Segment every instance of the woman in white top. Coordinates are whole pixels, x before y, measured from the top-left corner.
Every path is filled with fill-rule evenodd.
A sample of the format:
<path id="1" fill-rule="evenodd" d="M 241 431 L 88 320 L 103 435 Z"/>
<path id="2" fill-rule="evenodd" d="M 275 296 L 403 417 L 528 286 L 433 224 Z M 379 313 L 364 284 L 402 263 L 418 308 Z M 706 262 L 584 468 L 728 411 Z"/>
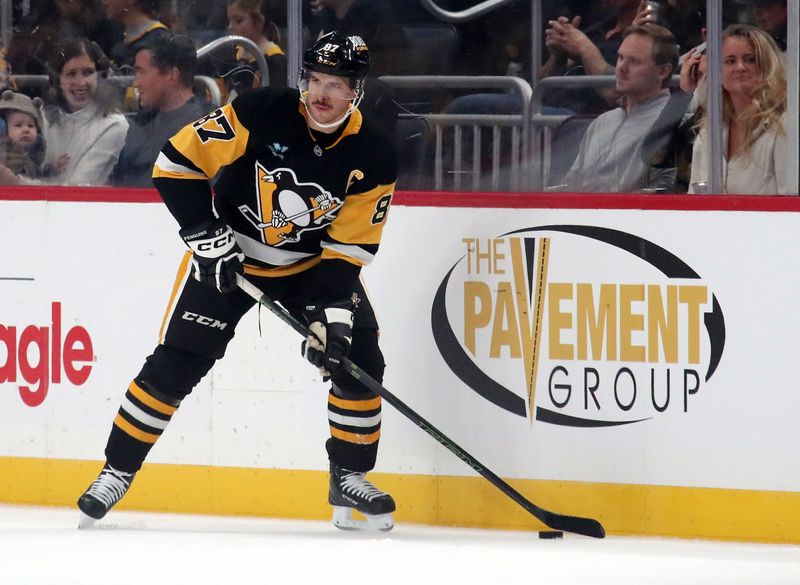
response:
<path id="1" fill-rule="evenodd" d="M 769 195 L 788 193 L 787 176 L 787 145 L 785 129 L 786 115 L 786 74 L 775 42 L 769 35 L 757 28 L 746 25 L 732 25 L 723 32 L 722 58 L 723 106 L 723 193 Z M 699 121 L 699 132 L 694 144 L 689 194 L 695 192 L 695 183 L 709 183 L 709 142 L 707 118 L 704 114 Z"/>
<path id="2" fill-rule="evenodd" d="M 97 80 L 109 70 L 109 62 L 99 47 L 87 39 L 77 39 L 68 41 L 55 51 L 49 62 L 57 106 L 48 109 L 47 116 L 49 124 L 45 132 L 47 146 L 45 163 L 62 172 L 52 176 L 52 182 L 69 185 L 101 185 L 105 183 L 117 160 L 126 138 L 128 123 L 124 116 L 114 108 L 116 97 L 112 89 Z"/>

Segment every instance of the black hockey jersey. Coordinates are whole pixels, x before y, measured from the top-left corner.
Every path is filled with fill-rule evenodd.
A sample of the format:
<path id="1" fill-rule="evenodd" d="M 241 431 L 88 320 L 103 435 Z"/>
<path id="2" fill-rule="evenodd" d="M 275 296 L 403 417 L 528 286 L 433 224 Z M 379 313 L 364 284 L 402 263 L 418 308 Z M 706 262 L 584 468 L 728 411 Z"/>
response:
<path id="1" fill-rule="evenodd" d="M 343 261 L 355 269 L 369 263 L 376 254 L 397 179 L 397 155 L 393 144 L 366 122 L 357 109 L 351 114 L 344 127 L 332 135 L 313 134 L 306 123 L 306 113 L 297 90 L 286 88 L 260 88 L 244 94 L 179 131 L 163 148 L 153 168 L 153 180 L 167 206 L 183 228 L 214 218 L 209 180 L 220 172 L 214 187 L 214 207 L 220 217 L 230 225 L 246 257 L 245 272 L 260 276 L 281 276 L 301 272 L 325 260 Z"/>

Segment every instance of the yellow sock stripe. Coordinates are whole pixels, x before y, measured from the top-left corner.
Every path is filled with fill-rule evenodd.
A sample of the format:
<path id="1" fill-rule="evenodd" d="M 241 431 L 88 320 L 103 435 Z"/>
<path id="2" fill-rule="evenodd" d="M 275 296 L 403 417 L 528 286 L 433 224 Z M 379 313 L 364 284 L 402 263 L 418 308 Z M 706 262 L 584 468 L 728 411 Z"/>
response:
<path id="1" fill-rule="evenodd" d="M 374 443 L 378 441 L 380 437 L 380 430 L 379 430 L 367 435 L 343 431 L 331 426 L 330 427 L 330 432 L 332 437 L 351 443 L 366 445 Z"/>
<path id="2" fill-rule="evenodd" d="M 142 442 L 153 444 L 158 440 L 159 435 L 144 432 L 132 425 L 120 415 L 118 414 L 113 423 L 126 433 L 136 439 Z"/>
<path id="3" fill-rule="evenodd" d="M 177 409 L 176 407 L 166 404 L 157 399 L 138 386 L 134 380 L 129 387 L 129 391 L 139 400 L 146 405 L 163 414 L 170 416 L 172 416 Z"/>
<path id="4" fill-rule="evenodd" d="M 339 408 L 354 411 L 366 411 L 378 409 L 381 407 L 381 398 L 378 396 L 368 400 L 350 400 L 339 398 L 329 393 L 329 403 Z"/>

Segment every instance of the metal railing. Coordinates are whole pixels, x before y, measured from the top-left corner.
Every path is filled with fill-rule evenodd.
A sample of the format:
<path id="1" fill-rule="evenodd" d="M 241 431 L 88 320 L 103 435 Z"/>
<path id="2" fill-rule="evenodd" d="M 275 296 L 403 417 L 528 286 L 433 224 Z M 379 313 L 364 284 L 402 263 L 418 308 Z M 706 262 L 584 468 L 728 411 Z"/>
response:
<path id="1" fill-rule="evenodd" d="M 583 89 L 587 90 L 606 89 L 615 87 L 616 80 L 614 75 L 604 75 L 602 76 L 571 76 L 549 77 L 539 80 L 534 88 L 530 104 L 531 139 L 530 154 L 530 180 L 526 188 L 536 191 L 541 191 L 548 185 L 550 168 L 552 159 L 551 145 L 552 139 L 552 130 L 571 117 L 571 115 L 548 115 L 542 113 L 544 99 L 547 93 L 565 89 Z"/>
<path id="2" fill-rule="evenodd" d="M 213 40 L 197 50 L 198 59 L 205 57 L 222 48 L 239 46 L 252 56 L 261 75 L 261 86 L 269 86 L 269 69 L 262 51 L 253 41 L 244 37 L 233 35 L 229 35 Z M 197 74 L 194 79 L 194 90 L 206 95 L 212 106 L 219 107 L 222 103 L 222 97 L 220 89 L 216 81 L 210 77 Z M 50 78 L 46 75 L 11 75 L 18 88 L 27 87 L 33 87 L 46 90 L 50 85 Z M 106 80 L 118 87 L 126 88 L 130 86 L 133 80 L 133 76 L 127 75 L 111 75 Z"/>
<path id="3" fill-rule="evenodd" d="M 548 77 L 540 80 L 534 88 L 530 103 L 531 144 L 530 149 L 530 181 L 527 188 L 534 191 L 541 191 L 549 185 L 549 172 L 552 160 L 552 130 L 563 123 L 573 115 L 554 115 L 542 113 L 544 99 L 547 93 L 565 89 L 574 89 L 593 90 L 614 88 L 616 84 L 616 79 L 614 75 L 604 75 L 600 76 L 574 76 Z M 675 75 L 671 78 L 669 87 L 679 87 L 680 77 Z"/>
<path id="4" fill-rule="evenodd" d="M 200 93 L 206 95 L 211 106 L 216 108 L 222 105 L 222 98 L 220 89 L 215 79 L 207 76 L 196 75 L 194 78 L 194 89 L 196 93 Z M 130 87 L 135 76 L 118 76 L 110 76 L 106 79 L 114 85 L 124 89 Z"/>
<path id="5" fill-rule="evenodd" d="M 204 93 L 208 98 L 209 103 L 214 107 L 219 107 L 222 103 L 221 93 L 219 87 L 213 78 L 206 76 L 195 76 L 194 81 L 194 87 L 195 91 Z M 42 89 L 48 89 L 50 86 L 50 78 L 46 75 L 12 75 L 12 79 L 17 88 L 31 87 Z M 106 78 L 108 82 L 115 86 L 124 89 L 129 88 L 135 76 L 121 75 L 114 75 Z"/>
<path id="6" fill-rule="evenodd" d="M 265 58 L 260 48 L 251 40 L 241 36 L 229 35 L 213 40 L 197 50 L 197 56 L 198 60 L 213 53 L 221 48 L 229 47 L 233 48 L 237 46 L 242 47 L 246 52 L 252 56 L 258 68 L 261 75 L 261 86 L 268 86 L 270 81 L 268 65 Z"/>
<path id="7" fill-rule="evenodd" d="M 469 8 L 458 11 L 452 11 L 443 9 L 432 0 L 421 0 L 421 4 L 434 16 L 440 20 L 451 23 L 459 23 L 471 21 L 479 17 L 515 0 L 484 0 Z"/>
<path id="8" fill-rule="evenodd" d="M 483 91 L 495 89 L 503 89 L 518 93 L 522 103 L 520 114 L 512 115 L 466 114 L 434 114 L 406 115 L 402 116 L 423 118 L 433 129 L 435 146 L 434 163 L 434 188 L 439 191 L 450 187 L 459 191 L 467 182 L 473 191 L 485 188 L 498 189 L 506 172 L 509 181 L 503 186 L 513 190 L 524 190 L 528 182 L 528 153 L 530 122 L 530 104 L 532 89 L 526 81 L 516 77 L 494 76 L 382 76 L 381 80 L 397 89 L 423 89 L 427 90 L 468 89 Z M 489 129 L 492 134 L 491 168 L 487 185 L 482 168 L 482 129 Z M 463 157 L 463 137 L 465 129 L 472 131 L 472 152 L 468 162 Z M 505 152 L 502 146 L 502 128 L 510 128 L 510 148 Z M 448 169 L 445 160 L 446 149 L 453 164 Z M 453 128 L 452 136 L 445 137 L 444 128 Z M 445 181 L 446 174 L 451 177 L 453 181 Z M 452 139 L 446 144 L 448 138 Z"/>

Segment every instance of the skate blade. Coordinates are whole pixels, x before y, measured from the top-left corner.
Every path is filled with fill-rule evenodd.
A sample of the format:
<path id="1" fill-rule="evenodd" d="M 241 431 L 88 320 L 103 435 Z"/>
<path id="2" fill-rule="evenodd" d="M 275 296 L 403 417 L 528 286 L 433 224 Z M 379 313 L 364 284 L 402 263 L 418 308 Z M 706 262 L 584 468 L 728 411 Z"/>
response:
<path id="1" fill-rule="evenodd" d="M 367 520 L 357 520 L 352 517 L 352 508 L 341 506 L 334 506 L 333 518 L 332 519 L 334 526 L 342 530 L 357 531 L 366 531 L 389 532 L 394 526 L 394 521 L 391 513 L 379 515 L 364 515 Z"/>
<path id="2" fill-rule="evenodd" d="M 78 529 L 82 529 L 91 528 L 98 520 L 80 511 L 79 523 L 78 524 Z"/>

